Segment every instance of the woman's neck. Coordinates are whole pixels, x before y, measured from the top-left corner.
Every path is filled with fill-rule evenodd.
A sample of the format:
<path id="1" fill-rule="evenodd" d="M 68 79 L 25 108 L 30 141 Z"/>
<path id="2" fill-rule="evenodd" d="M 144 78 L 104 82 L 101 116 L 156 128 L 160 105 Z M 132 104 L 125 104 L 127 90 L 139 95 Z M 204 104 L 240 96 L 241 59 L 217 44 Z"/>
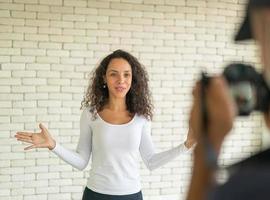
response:
<path id="1" fill-rule="evenodd" d="M 108 109 L 112 111 L 118 111 L 116 112 L 126 111 L 127 109 L 127 108 L 126 104 L 125 99 L 109 99 L 108 104 L 103 107 L 106 109 Z"/>

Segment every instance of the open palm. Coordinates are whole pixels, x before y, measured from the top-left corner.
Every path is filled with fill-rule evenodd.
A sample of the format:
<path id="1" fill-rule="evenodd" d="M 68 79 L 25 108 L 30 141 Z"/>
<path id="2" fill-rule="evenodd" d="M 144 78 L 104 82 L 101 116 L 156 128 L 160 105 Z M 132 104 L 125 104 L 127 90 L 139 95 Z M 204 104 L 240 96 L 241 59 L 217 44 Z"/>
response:
<path id="1" fill-rule="evenodd" d="M 17 132 L 15 136 L 19 142 L 20 141 L 30 143 L 31 145 L 23 149 L 27 150 L 35 148 L 49 148 L 50 150 L 54 148 L 55 146 L 55 142 L 48 131 L 46 127 L 40 123 L 39 126 L 41 130 L 41 132 L 40 133 L 24 132 Z"/>

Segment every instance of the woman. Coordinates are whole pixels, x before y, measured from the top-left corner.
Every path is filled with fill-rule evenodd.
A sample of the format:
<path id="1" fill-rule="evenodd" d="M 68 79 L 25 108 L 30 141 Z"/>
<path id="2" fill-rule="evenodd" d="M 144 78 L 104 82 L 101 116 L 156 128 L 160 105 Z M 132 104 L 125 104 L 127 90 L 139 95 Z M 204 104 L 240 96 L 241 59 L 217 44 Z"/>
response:
<path id="1" fill-rule="evenodd" d="M 187 151 L 195 142 L 192 132 L 189 131 L 186 142 L 172 149 L 161 153 L 155 153 L 154 146 L 152 142 L 150 133 L 151 131 L 149 119 L 152 119 L 152 107 L 148 85 L 148 78 L 145 70 L 135 57 L 127 52 L 120 50 L 116 50 L 111 54 L 104 58 L 96 69 L 82 104 L 83 111 L 81 115 L 80 124 L 80 137 L 76 152 L 68 150 L 55 141 L 44 126 L 40 123 L 41 133 L 37 134 L 24 132 L 18 132 L 15 137 L 21 141 L 33 144 L 25 149 L 45 147 L 51 150 L 62 159 L 76 168 L 82 170 L 87 166 L 91 153 L 92 155 L 92 163 L 89 178 L 83 196 L 83 200 L 142 200 L 142 197 L 137 156 L 139 152 L 147 167 L 151 170 L 159 167 L 168 162 L 183 152 Z"/>

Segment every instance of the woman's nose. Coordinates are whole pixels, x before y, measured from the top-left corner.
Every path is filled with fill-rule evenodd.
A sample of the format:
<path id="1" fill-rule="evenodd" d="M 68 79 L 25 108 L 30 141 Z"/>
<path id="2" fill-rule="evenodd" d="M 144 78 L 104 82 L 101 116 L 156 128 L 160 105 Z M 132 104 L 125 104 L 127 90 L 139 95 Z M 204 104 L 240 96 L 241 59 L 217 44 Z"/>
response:
<path id="1" fill-rule="evenodd" d="M 124 81 L 124 76 L 121 76 L 120 74 L 118 81 L 119 83 L 123 83 Z"/>

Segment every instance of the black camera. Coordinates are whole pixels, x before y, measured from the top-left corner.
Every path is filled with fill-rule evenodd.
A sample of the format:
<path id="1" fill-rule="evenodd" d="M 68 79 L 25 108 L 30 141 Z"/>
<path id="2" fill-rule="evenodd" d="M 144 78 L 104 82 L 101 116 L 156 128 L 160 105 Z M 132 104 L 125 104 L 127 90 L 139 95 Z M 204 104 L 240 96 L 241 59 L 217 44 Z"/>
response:
<path id="1" fill-rule="evenodd" d="M 243 116 L 249 115 L 253 111 L 268 112 L 270 103 L 270 91 L 264 79 L 262 74 L 257 72 L 253 66 L 240 63 L 234 63 L 229 65 L 224 69 L 223 74 L 229 85 L 230 90 L 231 94 L 235 101 L 238 108 L 238 115 Z"/>

